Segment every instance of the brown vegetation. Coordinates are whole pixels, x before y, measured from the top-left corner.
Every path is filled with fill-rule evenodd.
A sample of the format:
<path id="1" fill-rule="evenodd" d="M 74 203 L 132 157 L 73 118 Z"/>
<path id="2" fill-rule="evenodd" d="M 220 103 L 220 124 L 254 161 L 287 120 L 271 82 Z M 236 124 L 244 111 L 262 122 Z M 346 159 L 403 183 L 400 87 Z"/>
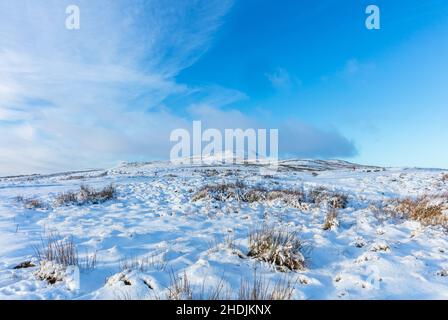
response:
<path id="1" fill-rule="evenodd" d="M 247 255 L 261 261 L 267 262 L 274 265 L 280 271 L 289 271 L 305 270 L 305 259 L 300 251 L 302 247 L 301 241 L 297 237 L 297 233 L 281 230 L 269 229 L 271 228 L 266 227 L 261 228 L 263 229 L 257 230 L 250 234 L 249 241 L 249 252 Z"/>
<path id="2" fill-rule="evenodd" d="M 393 200 L 391 205 L 388 206 L 388 212 L 395 216 L 402 218 L 418 221 L 424 225 L 429 225 L 433 226 L 440 225 L 444 227 L 448 227 L 448 216 L 444 212 L 447 208 L 447 201 L 448 199 L 445 195 L 441 196 L 433 196 L 425 195 L 415 199 L 409 198 Z"/>
<path id="3" fill-rule="evenodd" d="M 326 215 L 323 227 L 323 230 L 329 230 L 338 225 L 338 223 L 337 219 L 338 213 L 337 209 L 333 208 L 331 208 L 327 213 L 327 215 Z"/>
<path id="4" fill-rule="evenodd" d="M 115 198 L 117 193 L 116 189 L 113 185 L 109 185 L 100 190 L 96 190 L 88 186 L 82 185 L 79 191 L 75 192 L 71 191 L 64 193 L 59 194 L 56 198 L 55 202 L 57 206 L 68 205 L 76 205 L 93 204 L 97 204 L 102 203 Z"/>
<path id="5" fill-rule="evenodd" d="M 331 207 L 335 209 L 343 209 L 347 207 L 348 201 L 348 195 L 335 191 L 331 191 L 324 187 L 317 187 L 319 188 L 312 189 L 309 193 L 309 197 L 311 202 L 319 206 L 323 204 L 327 204 Z"/>
<path id="6" fill-rule="evenodd" d="M 318 206 L 325 204 L 335 209 L 343 209 L 347 207 L 348 203 L 348 196 L 342 193 L 328 190 L 327 188 L 321 187 L 313 189 L 306 194 L 303 190 L 293 189 L 278 189 L 268 190 L 259 186 L 252 187 L 248 186 L 241 182 L 237 181 L 236 183 L 229 183 L 214 185 L 207 185 L 202 188 L 193 195 L 192 201 L 207 200 L 211 200 L 223 202 L 230 200 L 234 200 L 249 203 L 255 203 L 281 201 L 287 206 L 298 208 L 302 208 L 302 204 L 308 202 L 313 203 Z"/>

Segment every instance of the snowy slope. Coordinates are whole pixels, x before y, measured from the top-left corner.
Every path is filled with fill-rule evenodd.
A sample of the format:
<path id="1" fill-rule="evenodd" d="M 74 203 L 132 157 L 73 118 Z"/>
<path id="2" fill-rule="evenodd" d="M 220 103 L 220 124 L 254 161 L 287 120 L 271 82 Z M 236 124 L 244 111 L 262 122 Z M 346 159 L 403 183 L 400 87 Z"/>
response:
<path id="1" fill-rule="evenodd" d="M 207 166 L 187 165 L 173 165 L 163 162 L 124 164 L 108 170 L 0 178 L 0 299 L 163 299 L 168 296 L 171 273 L 187 275 L 193 289 L 212 288 L 222 282 L 228 292 L 237 291 L 243 278 L 252 278 L 255 265 L 260 275 L 273 282 L 286 277 L 296 280 L 293 299 L 448 299 L 448 243 L 448 234 L 443 228 L 422 226 L 418 222 L 379 217 L 373 206 L 388 199 L 448 192 L 448 182 L 443 180 L 444 170 L 367 167 L 341 161 L 283 160 L 275 173 L 262 166 L 243 164 L 234 165 L 216 164 Z M 349 205 L 338 214 L 339 225 L 331 230 L 322 230 L 327 208 L 316 206 L 299 208 L 289 207 L 281 203 L 242 203 L 231 199 L 225 202 L 211 201 L 192 201 L 193 194 L 206 184 L 234 183 L 241 180 L 249 186 L 258 186 L 271 190 L 276 188 L 306 190 L 321 186 L 349 195 Z M 303 243 L 303 253 L 307 262 L 305 271 L 283 273 L 268 265 L 245 256 L 248 251 L 248 234 L 261 225 L 295 230 Z M 80 271 L 80 290 L 73 288 L 70 276 L 52 285 L 35 277 L 39 266 L 34 249 L 49 232 L 74 239 L 80 258 L 96 253 L 97 267 Z M 79 206 L 54 206 L 54 200 L 59 193 L 77 189 L 82 183 L 99 189 L 111 183 L 117 187 L 118 198 L 104 203 Z M 40 200 L 47 207 L 38 209 L 27 209 L 15 199 L 19 196 Z M 36 267 L 14 269 L 18 264 L 31 260 Z"/>

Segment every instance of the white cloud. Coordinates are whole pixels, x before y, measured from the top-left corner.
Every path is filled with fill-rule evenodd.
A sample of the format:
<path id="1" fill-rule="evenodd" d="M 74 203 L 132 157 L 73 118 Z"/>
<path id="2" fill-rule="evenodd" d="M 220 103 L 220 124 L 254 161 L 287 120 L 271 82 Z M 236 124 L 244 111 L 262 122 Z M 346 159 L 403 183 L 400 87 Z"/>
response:
<path id="1" fill-rule="evenodd" d="M 225 0 L 192 1 L 152 1 L 134 0 L 128 1 L 84 0 L 76 1 L 81 10 L 81 31 L 70 31 L 65 28 L 65 8 L 70 2 L 57 0 L 38 2 L 31 0 L 19 0 L 12 2 L 0 2 L 0 12 L 7 12 L 0 21 L 0 154 L 0 174 L 28 173 L 38 171 L 51 171 L 109 165 L 119 159 L 132 159 L 138 157 L 154 158 L 168 155 L 169 133 L 171 129 L 185 125 L 185 120 L 162 109 L 162 101 L 168 96 L 188 93 L 196 89 L 175 82 L 174 76 L 197 60 L 209 46 L 212 35 L 222 22 L 222 18 L 233 3 Z"/>
<path id="2" fill-rule="evenodd" d="M 328 133 L 298 122 L 276 123 L 259 114 L 249 115 L 229 106 L 249 98 L 243 92 L 214 85 L 192 87 L 176 82 L 175 77 L 181 70 L 193 64 L 209 47 L 214 33 L 221 24 L 232 3 L 225 0 L 159 0 L 155 1 L 141 0 L 77 0 L 81 13 L 81 28 L 78 32 L 65 29 L 65 8 L 72 1 L 58 0 L 36 1 L 32 0 L 0 1 L 0 12 L 7 12 L 0 21 L 0 175 L 8 175 L 110 166 L 121 160 L 143 160 L 168 158 L 171 145 L 169 138 L 171 130 L 178 128 L 191 128 L 191 120 L 203 120 L 204 127 L 225 128 L 279 128 L 285 138 L 282 150 L 282 135 L 280 139 L 281 152 L 297 155 L 327 154 L 324 148 L 349 153 L 354 149 L 352 144 L 336 133 Z M 287 87 L 297 81 L 282 68 L 269 77 L 274 86 Z"/>

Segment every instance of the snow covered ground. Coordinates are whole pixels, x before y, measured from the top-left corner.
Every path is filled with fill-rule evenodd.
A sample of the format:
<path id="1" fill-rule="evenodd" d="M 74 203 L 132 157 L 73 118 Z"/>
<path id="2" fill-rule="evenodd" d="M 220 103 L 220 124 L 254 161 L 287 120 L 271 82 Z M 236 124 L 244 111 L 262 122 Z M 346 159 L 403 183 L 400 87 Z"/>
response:
<path id="1" fill-rule="evenodd" d="M 278 172 L 265 172 L 255 165 L 182 166 L 165 163 L 124 164 L 111 170 L 0 178 L 0 299 L 167 299 L 174 279 L 187 277 L 194 298 L 209 297 L 214 288 L 221 287 L 226 298 L 237 298 L 242 282 L 252 280 L 255 271 L 270 285 L 286 279 L 293 284 L 292 299 L 448 299 L 448 233 L 441 227 L 423 226 L 418 222 L 384 216 L 375 207 L 389 199 L 448 192 L 448 182 L 442 178 L 447 171 L 432 169 L 413 169 L 365 167 L 338 161 L 291 160 L 282 162 Z M 244 202 L 233 199 L 222 201 L 206 199 L 192 200 L 194 194 L 206 185 L 218 185 L 238 181 L 252 187 L 261 187 L 271 190 L 301 190 L 305 192 L 321 186 L 348 196 L 348 206 L 339 211 L 336 225 L 329 230 L 322 229 L 329 206 L 306 203 L 301 207 L 290 206 L 281 201 Z M 281 272 L 273 266 L 247 256 L 249 234 L 261 226 L 295 231 L 302 244 L 301 251 L 306 261 L 306 270 Z M 78 286 L 76 270 L 38 260 L 35 249 L 50 234 L 73 240 L 76 246 L 81 266 Z M 98 204 L 55 206 L 55 198 L 62 192 L 78 189 L 83 184 L 97 189 L 112 183 L 117 187 L 117 198 Z M 18 198 L 39 200 L 43 207 L 28 209 Z M 47 271 L 60 276 L 53 284 L 38 277 Z M 31 267 L 15 269 L 18 264 L 31 260 Z M 95 260 L 97 264 L 87 267 L 86 259 Z"/>

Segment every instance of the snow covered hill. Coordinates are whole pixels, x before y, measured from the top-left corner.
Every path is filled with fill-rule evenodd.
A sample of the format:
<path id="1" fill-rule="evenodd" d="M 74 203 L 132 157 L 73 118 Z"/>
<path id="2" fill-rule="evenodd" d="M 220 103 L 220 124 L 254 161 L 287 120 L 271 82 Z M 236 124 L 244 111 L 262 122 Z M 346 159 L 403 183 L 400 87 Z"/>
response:
<path id="1" fill-rule="evenodd" d="M 384 168 L 358 165 L 342 161 L 286 160 L 281 162 L 276 172 L 257 164 L 174 165 L 163 162 L 125 164 L 106 170 L 0 178 L 0 299 L 199 299 L 212 297 L 242 299 L 256 286 L 265 286 L 270 298 L 303 299 L 448 299 L 448 236 L 447 232 L 448 186 L 447 171 L 435 169 Z M 279 235 L 280 243 L 274 243 L 272 234 Z M 266 243 L 276 250 L 265 250 Z"/>

